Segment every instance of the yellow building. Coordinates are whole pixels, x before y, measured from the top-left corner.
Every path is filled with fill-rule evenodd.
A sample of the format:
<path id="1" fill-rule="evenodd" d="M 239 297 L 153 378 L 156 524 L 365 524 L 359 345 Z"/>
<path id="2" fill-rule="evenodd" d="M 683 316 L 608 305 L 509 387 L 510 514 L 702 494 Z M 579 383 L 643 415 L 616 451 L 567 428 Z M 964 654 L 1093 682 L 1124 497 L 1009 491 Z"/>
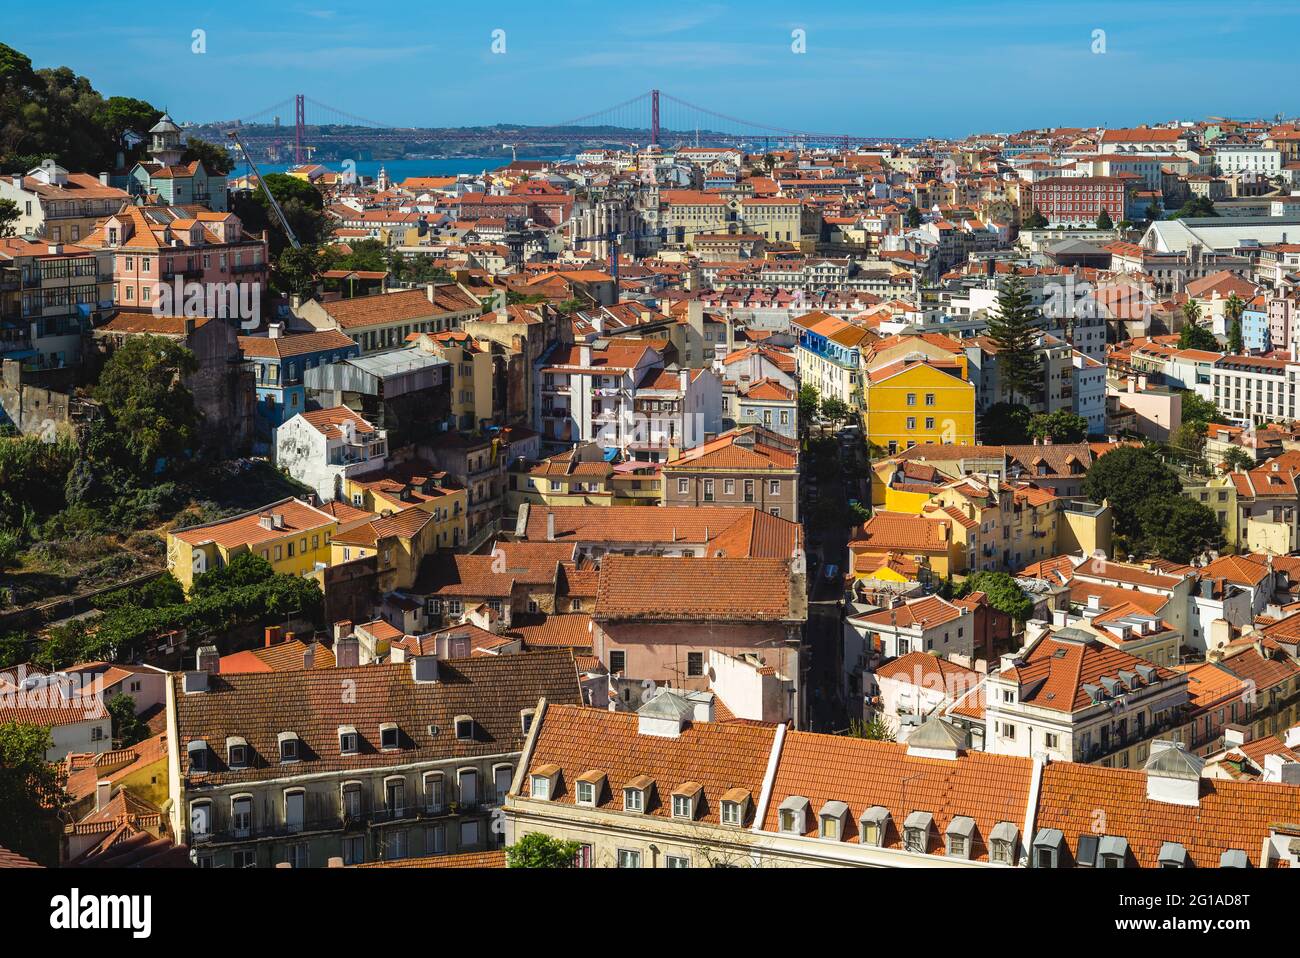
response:
<path id="1" fill-rule="evenodd" d="M 248 550 L 268 560 L 276 573 L 300 575 L 329 564 L 331 539 L 337 528 L 337 519 L 327 512 L 290 497 L 238 516 L 169 533 L 167 537 L 168 569 L 189 593 L 195 577 L 215 568 L 221 568 L 237 555 Z"/>
<path id="2" fill-rule="evenodd" d="M 414 504 L 401 511 L 352 524 L 336 533 L 332 543 L 332 561 L 334 565 L 369 556 L 377 556 L 378 576 L 376 587 L 380 593 L 412 588 L 424 556 L 437 550 L 436 523 L 431 513 Z"/>
<path id="3" fill-rule="evenodd" d="M 615 464 L 605 461 L 600 447 L 590 442 L 526 468 L 511 471 L 508 483 L 507 506 L 515 512 L 524 503 L 549 506 L 616 505 L 661 505 L 663 480 L 658 464 L 637 462 Z"/>
<path id="4" fill-rule="evenodd" d="M 484 423 L 494 421 L 494 357 L 489 345 L 481 345 L 463 331 L 453 330 L 441 333 L 412 335 L 422 349 L 440 357 L 448 363 L 450 403 L 450 412 L 458 429 L 476 430 Z"/>
<path id="5" fill-rule="evenodd" d="M 456 484 L 442 471 L 428 463 L 417 460 L 387 464 L 384 469 L 359 475 L 345 480 L 344 489 L 347 500 L 354 507 L 378 514 L 397 513 L 412 507 L 419 507 L 433 516 L 434 522 L 433 536 L 438 548 L 456 548 L 468 541 L 468 502 L 466 490 Z"/>
<path id="6" fill-rule="evenodd" d="M 900 360 L 869 371 L 864 384 L 864 413 L 866 440 L 893 453 L 920 444 L 974 444 L 975 394 L 973 384 L 960 378 L 960 366 L 928 360 Z"/>

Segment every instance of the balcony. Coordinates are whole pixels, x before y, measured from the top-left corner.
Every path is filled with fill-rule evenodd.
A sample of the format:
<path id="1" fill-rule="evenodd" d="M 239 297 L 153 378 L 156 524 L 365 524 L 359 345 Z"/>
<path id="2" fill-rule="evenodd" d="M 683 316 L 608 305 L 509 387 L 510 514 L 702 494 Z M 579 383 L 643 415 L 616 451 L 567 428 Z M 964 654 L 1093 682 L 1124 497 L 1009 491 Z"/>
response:
<path id="1" fill-rule="evenodd" d="M 237 275 L 246 273 L 265 272 L 268 267 L 268 263 L 253 263 L 251 264 L 233 265 L 228 268 L 229 273 Z"/>

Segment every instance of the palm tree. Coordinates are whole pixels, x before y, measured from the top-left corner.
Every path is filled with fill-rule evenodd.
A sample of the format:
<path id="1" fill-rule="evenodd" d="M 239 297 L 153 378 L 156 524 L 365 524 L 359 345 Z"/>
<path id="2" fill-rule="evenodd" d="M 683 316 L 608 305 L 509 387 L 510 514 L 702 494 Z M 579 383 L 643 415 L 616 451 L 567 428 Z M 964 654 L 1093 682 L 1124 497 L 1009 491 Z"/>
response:
<path id="1" fill-rule="evenodd" d="M 1182 306 L 1181 308 L 1185 321 L 1190 325 L 1198 325 L 1201 315 L 1201 308 L 1197 301 L 1189 298 Z"/>
<path id="2" fill-rule="evenodd" d="M 1225 315 L 1229 321 L 1228 338 L 1228 351 L 1234 355 L 1244 353 L 1244 346 L 1242 324 L 1242 316 L 1247 304 L 1236 295 L 1235 290 L 1225 303 L 1224 308 Z"/>

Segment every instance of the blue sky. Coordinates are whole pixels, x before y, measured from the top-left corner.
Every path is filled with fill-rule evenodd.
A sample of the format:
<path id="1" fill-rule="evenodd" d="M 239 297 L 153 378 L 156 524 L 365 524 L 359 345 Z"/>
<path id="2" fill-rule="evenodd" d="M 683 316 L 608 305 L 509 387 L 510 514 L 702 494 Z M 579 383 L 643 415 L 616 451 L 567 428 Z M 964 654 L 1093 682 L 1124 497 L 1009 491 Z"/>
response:
<path id="1" fill-rule="evenodd" d="M 101 93 L 144 97 L 182 120 L 246 118 L 299 92 L 348 112 L 399 126 L 560 122 L 627 99 L 653 87 L 721 112 L 783 128 L 871 135 L 953 135 L 1054 125 L 1118 125 L 1204 115 L 1242 116 L 1300 112 L 1300 5 L 1291 0 L 1183 0 L 1179 2 L 977 2 L 891 0 L 655 4 L 496 0 L 492 3 L 236 0 L 205 6 L 104 4 L 98 0 L 62 0 L 52 18 L 46 5 L 19 4 L 5 14 L 4 42 L 27 53 L 38 67 L 66 65 L 89 77 Z M 792 30 L 805 30 L 806 53 L 792 53 Z M 206 31 L 206 53 L 191 52 L 195 29 Z M 505 54 L 492 53 L 493 30 L 505 30 Z M 1093 53 L 1095 30 L 1105 30 L 1105 53 Z"/>

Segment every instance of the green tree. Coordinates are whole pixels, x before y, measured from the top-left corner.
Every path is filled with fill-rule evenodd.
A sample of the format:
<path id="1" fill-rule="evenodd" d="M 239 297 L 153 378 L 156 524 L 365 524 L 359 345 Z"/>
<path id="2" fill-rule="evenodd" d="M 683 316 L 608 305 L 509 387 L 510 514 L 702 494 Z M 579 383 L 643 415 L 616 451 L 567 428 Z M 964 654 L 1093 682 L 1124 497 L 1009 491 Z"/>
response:
<path id="1" fill-rule="evenodd" d="M 314 247 L 324 242 L 330 234 L 331 226 L 323 211 L 324 201 L 321 192 L 307 181 L 285 174 L 268 172 L 262 181 L 275 197 L 300 244 L 305 247 Z M 251 193 L 238 195 L 233 206 L 233 212 L 238 216 L 246 229 L 254 234 L 268 229 L 271 257 L 276 258 L 291 245 L 263 190 L 259 188 Z"/>
<path id="2" fill-rule="evenodd" d="M 1178 498 L 1181 494 L 1181 485 L 1178 475 L 1164 463 L 1154 451 L 1145 447 L 1125 446 L 1105 453 L 1095 460 L 1084 477 L 1082 491 L 1085 497 L 1093 502 L 1109 501 L 1112 511 L 1115 530 L 1124 537 L 1135 537 L 1141 533 L 1139 509 L 1146 500 L 1153 497 Z"/>
<path id="3" fill-rule="evenodd" d="M 1242 448 L 1234 445 L 1229 447 L 1223 455 L 1222 462 L 1229 470 L 1241 469 L 1245 470 L 1254 469 L 1257 464 L 1255 457 Z"/>
<path id="4" fill-rule="evenodd" d="M 1103 207 L 1099 215 L 1096 220 L 1096 224 L 1097 229 L 1106 230 L 1114 229 L 1114 224 L 1107 210 Z"/>
<path id="5" fill-rule="evenodd" d="M 0 725 L 0 845 L 42 864 L 52 866 L 57 862 L 60 825 L 59 812 L 71 801 L 65 790 L 65 776 L 60 766 L 46 761 L 45 754 L 53 746 L 49 728 L 10 722 Z"/>
<path id="6" fill-rule="evenodd" d="M 1183 422 L 1171 437 L 1169 444 L 1172 453 L 1197 471 L 1201 470 L 1204 464 L 1203 459 L 1207 428 L 1206 424 L 1192 420 Z"/>
<path id="7" fill-rule="evenodd" d="M 1192 217 L 1215 217 L 1219 215 L 1215 209 L 1213 202 L 1206 196 L 1197 196 L 1188 199 L 1179 210 L 1170 215 L 1169 219 L 1180 219 Z"/>
<path id="8" fill-rule="evenodd" d="M 1184 496 L 1148 497 L 1137 511 L 1141 532 L 1140 540 L 1144 551 L 1148 554 L 1180 563 L 1185 563 L 1208 550 L 1222 549 L 1225 540 L 1219 521 L 1214 511 L 1207 506 Z"/>
<path id="9" fill-rule="evenodd" d="M 321 250 L 313 245 L 304 245 L 299 248 L 290 246 L 284 247 L 275 260 L 273 272 L 273 283 L 280 292 L 286 295 L 295 295 L 305 298 L 314 297 L 323 272 L 328 268 L 328 262 L 321 254 Z"/>
<path id="10" fill-rule="evenodd" d="M 268 560 L 250 551 L 245 551 L 235 556 L 222 567 L 217 567 L 195 577 L 191 589 L 191 598 L 215 594 L 231 589 L 266 582 L 275 575 L 274 569 Z"/>
<path id="11" fill-rule="evenodd" d="M 229 151 L 222 146 L 196 137 L 188 137 L 186 149 L 182 156 L 182 161 L 187 163 L 198 160 L 209 174 L 220 176 L 226 176 L 233 170 L 234 160 Z"/>
<path id="12" fill-rule="evenodd" d="M 1200 307 L 1194 300 L 1190 300 L 1182 306 L 1185 321 L 1179 335 L 1179 349 L 1194 349 L 1215 352 L 1221 351 L 1219 344 L 1211 331 L 1205 327 L 1199 324 Z"/>
<path id="13" fill-rule="evenodd" d="M 983 592 L 991 607 L 1006 614 L 1019 623 L 1027 621 L 1033 614 L 1034 603 L 1020 587 L 1012 576 L 1003 572 L 979 571 L 968 577 L 960 588 L 960 595 L 964 597 L 976 592 Z"/>
<path id="14" fill-rule="evenodd" d="M 919 228 L 922 224 L 922 217 L 918 208 L 914 204 L 908 208 L 905 215 L 904 224 L 907 228 L 912 229 Z"/>
<path id="15" fill-rule="evenodd" d="M 193 352 L 171 339 L 152 335 L 129 337 L 112 355 L 102 370 L 94 395 L 104 406 L 115 438 L 129 456 L 138 472 L 145 475 L 151 474 L 159 460 L 171 460 L 190 449 L 196 440 L 199 414 L 184 378 L 196 372 L 199 366 Z"/>
<path id="16" fill-rule="evenodd" d="M 854 718 L 850 720 L 848 735 L 857 738 L 877 741 L 890 742 L 896 741 L 895 733 L 884 719 L 880 717 L 875 717 L 870 721 Z"/>
<path id="17" fill-rule="evenodd" d="M 125 748 L 135 744 L 149 737 L 150 730 L 147 724 L 139 719 L 136 710 L 136 703 L 133 697 L 124 693 L 119 693 L 107 701 L 107 709 L 111 717 L 113 738 L 118 748 Z"/>
<path id="18" fill-rule="evenodd" d="M 525 834 L 516 844 L 506 847 L 506 856 L 507 868 L 567 869 L 576 867 L 576 857 L 581 847 L 578 842 L 557 839 L 539 832 Z"/>
<path id="19" fill-rule="evenodd" d="M 1084 417 L 1064 409 L 1049 413 L 1037 413 L 1030 419 L 1029 432 L 1031 436 L 1041 440 L 1049 437 L 1054 443 L 1076 443 L 1086 441 L 1088 434 L 1088 422 Z"/>
<path id="20" fill-rule="evenodd" d="M 850 414 L 850 410 L 847 404 L 837 397 L 827 397 L 821 401 L 821 414 L 832 423 L 832 429 L 840 422 L 846 420 Z"/>
<path id="21" fill-rule="evenodd" d="M 1224 305 L 1225 316 L 1229 321 L 1229 329 L 1227 347 L 1229 354 L 1240 355 L 1244 353 L 1244 343 L 1242 317 L 1247 304 L 1233 291 Z"/>
<path id="22" fill-rule="evenodd" d="M 1033 205 L 1031 215 L 1024 221 L 1023 228 L 1031 230 L 1036 229 L 1043 229 L 1048 227 L 1048 221 L 1037 205 Z"/>
<path id="23" fill-rule="evenodd" d="M 797 400 L 799 424 L 802 430 L 808 430 L 816 419 L 820 410 L 821 402 L 818 390 L 812 384 L 805 384 L 800 387 Z"/>
<path id="24" fill-rule="evenodd" d="M 1040 356 L 1036 350 L 1037 333 L 1033 325 L 1038 317 L 1023 279 L 1017 274 L 1012 274 L 999 288 L 997 309 L 988 319 L 988 335 L 997 347 L 999 376 L 1007 388 L 1012 404 L 1018 397 L 1028 399 L 1036 393 L 1042 381 Z"/>
<path id="25" fill-rule="evenodd" d="M 995 445 L 1016 445 L 1027 444 L 1030 440 L 1029 428 L 1031 417 L 1029 409 L 1025 405 L 1003 402 L 998 402 L 989 407 L 980 417 L 980 428 L 981 440 L 984 444 Z"/>
<path id="26" fill-rule="evenodd" d="M 20 214 L 19 207 L 15 201 L 10 199 L 0 199 L 0 238 L 6 238 L 16 236 L 16 224 Z"/>
<path id="27" fill-rule="evenodd" d="M 1181 417 L 1183 422 L 1198 422 L 1207 426 L 1212 423 L 1225 424 L 1229 422 L 1213 402 L 1205 399 L 1194 392 L 1189 390 L 1178 390 L 1181 400 Z"/>
<path id="28" fill-rule="evenodd" d="M 1162 215 L 1162 210 L 1161 205 L 1157 202 L 1151 202 L 1147 207 L 1144 213 L 1144 217 L 1149 223 L 1160 219 Z"/>

